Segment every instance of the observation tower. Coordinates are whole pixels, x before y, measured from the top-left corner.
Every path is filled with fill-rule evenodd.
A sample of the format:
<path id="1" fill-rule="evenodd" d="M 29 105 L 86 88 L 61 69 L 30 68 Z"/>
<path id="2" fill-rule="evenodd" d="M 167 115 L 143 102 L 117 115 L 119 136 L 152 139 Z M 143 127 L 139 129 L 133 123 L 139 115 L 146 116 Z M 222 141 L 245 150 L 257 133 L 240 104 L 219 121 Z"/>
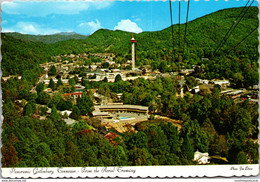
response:
<path id="1" fill-rule="evenodd" d="M 135 41 L 133 34 L 132 35 L 132 40 L 131 38 L 130 43 L 132 43 L 132 70 L 136 69 L 135 68 L 135 44 L 137 41 L 136 39 Z"/>

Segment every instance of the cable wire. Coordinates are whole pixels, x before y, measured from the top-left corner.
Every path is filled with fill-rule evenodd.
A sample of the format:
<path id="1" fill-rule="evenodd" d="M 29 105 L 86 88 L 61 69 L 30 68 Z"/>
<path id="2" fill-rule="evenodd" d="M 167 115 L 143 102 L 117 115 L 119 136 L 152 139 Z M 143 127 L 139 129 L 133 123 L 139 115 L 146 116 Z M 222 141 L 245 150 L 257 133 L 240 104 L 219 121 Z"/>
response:
<path id="1" fill-rule="evenodd" d="M 240 22 L 246 13 L 247 11 L 254 1 L 254 0 L 252 2 L 248 8 L 247 6 L 250 1 L 251 0 L 248 0 L 248 1 L 242 10 L 233 23 L 223 38 L 215 51 L 213 55 L 215 55 L 223 44 L 227 41 L 231 34 Z M 242 13 L 243 13 L 246 8 L 246 12 L 242 15 L 241 19 L 240 17 Z M 237 21 L 238 19 L 238 23 Z"/>
<path id="2" fill-rule="evenodd" d="M 247 12 L 249 8 L 250 8 L 254 1 L 254 0 L 252 2 L 247 8 L 245 12 L 239 20 L 235 25 L 235 26 L 228 37 L 226 39 L 223 44 L 227 43 L 226 42 L 229 38 L 234 30 L 240 22 Z"/>
<path id="3" fill-rule="evenodd" d="M 171 24 L 172 38 L 173 49 L 173 53 L 171 54 L 174 54 L 174 37 L 173 26 L 172 13 L 172 9 L 171 0 L 169 0 L 170 8 L 170 14 Z"/>
<path id="4" fill-rule="evenodd" d="M 183 53 L 183 57 L 184 55 L 185 45 L 186 41 L 187 27 L 188 18 L 189 10 L 190 0 L 188 0 L 187 11 L 186 18 L 185 31 L 184 37 L 183 48 L 183 52 L 182 50 Z"/>
<path id="5" fill-rule="evenodd" d="M 254 31 L 258 29 L 258 26 L 254 29 L 245 37 L 235 46 L 226 54 L 228 54 L 233 50 L 234 50 L 245 40 L 252 34 L 254 33 Z"/>
<path id="6" fill-rule="evenodd" d="M 180 22 L 181 8 L 181 0 L 179 0 L 179 23 L 178 21 L 179 27 L 179 36 L 178 49 L 178 54 L 179 68 L 179 72 L 180 70 L 180 36 L 181 32 L 180 27 Z"/>

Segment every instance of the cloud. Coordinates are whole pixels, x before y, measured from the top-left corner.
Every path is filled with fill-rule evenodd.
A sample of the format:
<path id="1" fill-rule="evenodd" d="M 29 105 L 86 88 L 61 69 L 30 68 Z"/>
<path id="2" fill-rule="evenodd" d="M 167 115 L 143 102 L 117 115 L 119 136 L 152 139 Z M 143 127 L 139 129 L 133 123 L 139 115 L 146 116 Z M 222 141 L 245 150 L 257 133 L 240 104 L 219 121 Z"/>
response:
<path id="1" fill-rule="evenodd" d="M 113 2 L 108 0 L 104 1 L 98 1 L 89 0 L 85 1 L 34 1 L 30 1 L 18 2 L 20 1 L 12 2 L 3 2 L 2 5 L 2 10 L 4 13 L 11 14 L 21 14 L 30 16 L 35 17 L 44 17 L 51 14 L 62 14 L 64 15 L 79 14 L 81 11 L 102 9 L 110 6 Z"/>
<path id="2" fill-rule="evenodd" d="M 104 28 L 101 26 L 101 22 L 100 24 L 99 20 L 96 19 L 95 21 L 86 22 L 84 23 L 80 23 L 78 26 L 78 31 L 76 31 L 83 34 L 87 34 L 88 35 L 93 33 L 99 29 Z"/>
<path id="3" fill-rule="evenodd" d="M 55 29 L 54 29 L 47 27 L 43 27 L 37 24 L 38 23 L 30 22 L 18 22 L 18 23 L 11 27 L 5 28 L 2 29 L 2 32 L 18 32 L 24 34 L 28 34 L 39 35 L 37 34 L 46 35 L 53 34 L 61 32 L 63 32 L 63 31 Z M 69 32 L 69 30 L 64 30 L 67 32 Z"/>
<path id="4" fill-rule="evenodd" d="M 139 27 L 138 26 L 136 23 L 131 21 L 132 20 L 126 19 L 124 20 L 120 20 L 122 21 L 118 22 L 117 26 L 114 27 L 114 30 L 121 30 L 129 32 L 139 33 L 142 32 L 142 29 Z"/>

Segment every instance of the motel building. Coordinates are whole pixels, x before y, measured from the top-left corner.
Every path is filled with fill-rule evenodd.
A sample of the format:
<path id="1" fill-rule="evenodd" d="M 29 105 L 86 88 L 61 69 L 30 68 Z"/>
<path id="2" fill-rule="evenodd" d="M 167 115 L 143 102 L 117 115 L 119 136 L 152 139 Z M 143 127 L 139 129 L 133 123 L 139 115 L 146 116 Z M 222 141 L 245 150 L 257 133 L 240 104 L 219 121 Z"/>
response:
<path id="1" fill-rule="evenodd" d="M 98 105 L 94 106 L 95 109 L 92 114 L 93 114 L 94 117 L 101 119 L 102 122 L 107 122 L 114 123 L 121 122 L 134 121 L 132 122 L 143 121 L 148 120 L 149 115 L 148 114 L 148 107 L 144 106 L 136 105 L 125 105 L 122 103 L 109 103 L 105 105 Z"/>

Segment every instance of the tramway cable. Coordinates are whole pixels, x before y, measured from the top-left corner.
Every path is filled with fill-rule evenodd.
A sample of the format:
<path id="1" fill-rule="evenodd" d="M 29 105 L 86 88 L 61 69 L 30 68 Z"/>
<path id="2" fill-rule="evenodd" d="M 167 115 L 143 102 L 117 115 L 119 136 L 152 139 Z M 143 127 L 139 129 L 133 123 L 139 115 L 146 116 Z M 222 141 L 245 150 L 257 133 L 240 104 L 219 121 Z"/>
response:
<path id="1" fill-rule="evenodd" d="M 233 27 L 238 19 L 245 9 L 250 1 L 251 0 L 248 0 L 248 1 L 242 10 L 233 23 L 225 35 L 222 39 L 218 46 L 217 47 L 214 53 L 215 56 L 215 54 L 221 46 L 223 42 L 226 38 L 227 36 L 230 32 Z"/>
<path id="2" fill-rule="evenodd" d="M 253 0 L 251 4 L 247 7 L 246 11 L 244 12 L 242 16 L 238 21 L 237 23 L 236 21 L 232 24 L 234 25 L 235 24 L 234 28 L 232 25 L 233 28 L 232 28 L 230 33 L 226 39 L 224 39 L 224 41 L 220 47 L 219 45 L 219 48 L 215 51 L 214 56 L 217 52 L 218 54 L 218 52 L 221 46 L 222 47 L 224 45 L 231 35 L 234 30 L 238 25 L 245 15 L 251 6 L 254 2 L 256 0 Z M 243 12 L 243 11 L 244 10 L 240 11 Z M 243 8 L 244 9 L 246 6 Z"/>
<path id="3" fill-rule="evenodd" d="M 245 37 L 235 46 L 226 54 L 228 54 L 233 50 L 237 49 L 235 48 L 237 47 L 244 41 L 252 34 L 256 31 L 255 30 L 259 29 L 258 28 L 258 26 L 254 29 Z"/>
<path id="4" fill-rule="evenodd" d="M 171 25 L 172 37 L 173 51 L 172 53 L 174 53 L 174 38 L 173 27 L 172 14 L 172 9 L 171 0 L 169 0 L 170 8 L 170 13 Z"/>
<path id="5" fill-rule="evenodd" d="M 190 0 L 188 0 L 187 11 L 186 17 L 185 30 L 184 36 L 183 49 L 183 57 L 184 55 L 185 45 L 186 41 L 187 27 L 188 18 L 189 12 L 189 10 Z"/>

